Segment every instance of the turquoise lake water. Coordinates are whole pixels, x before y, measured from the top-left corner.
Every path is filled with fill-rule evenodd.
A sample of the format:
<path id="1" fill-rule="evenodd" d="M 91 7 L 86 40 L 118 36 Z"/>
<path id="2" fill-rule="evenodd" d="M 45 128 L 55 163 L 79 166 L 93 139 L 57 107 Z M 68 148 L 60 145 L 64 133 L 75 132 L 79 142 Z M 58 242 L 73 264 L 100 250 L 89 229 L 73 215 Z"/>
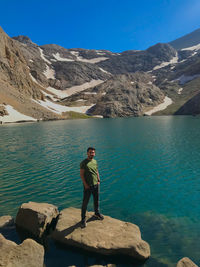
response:
<path id="1" fill-rule="evenodd" d="M 79 175 L 79 164 L 86 156 L 86 150 L 88 146 L 96 146 L 96 158 L 98 162 L 101 179 L 101 199 L 100 204 L 102 213 L 122 220 L 133 222 L 140 227 L 143 239 L 150 243 L 152 258 L 141 266 L 174 266 L 179 259 L 185 256 L 190 257 L 196 264 L 200 263 L 200 159 L 200 117 L 182 116 L 164 116 L 156 117 L 74 120 L 36 123 L 1 125 L 0 130 L 0 216 L 8 214 L 15 217 L 20 204 L 30 201 L 53 203 L 61 209 L 72 206 L 77 208 L 81 208 L 82 196 L 82 184 Z M 71 265 L 83 266 L 87 264 L 102 263 L 105 259 L 89 256 L 76 251 L 65 251 L 55 248 L 52 243 L 46 254 L 45 262 L 47 267 L 63 267 Z M 123 259 L 119 266 L 132 266 Z M 89 210 L 92 210 L 92 200 L 89 205 Z"/>

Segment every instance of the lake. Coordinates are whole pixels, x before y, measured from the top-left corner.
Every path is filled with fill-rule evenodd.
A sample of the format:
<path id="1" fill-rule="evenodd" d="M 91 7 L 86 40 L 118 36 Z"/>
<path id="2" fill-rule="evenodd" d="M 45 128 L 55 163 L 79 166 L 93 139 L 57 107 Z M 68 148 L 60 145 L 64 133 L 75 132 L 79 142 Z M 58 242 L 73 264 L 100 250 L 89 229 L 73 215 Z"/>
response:
<path id="1" fill-rule="evenodd" d="M 150 244 L 152 258 L 141 266 L 175 266 L 179 259 L 185 256 L 190 257 L 197 265 L 200 259 L 200 243 L 198 239 L 200 231 L 200 118 L 189 116 L 157 116 L 152 117 L 103 119 L 70 120 L 35 123 L 0 125 L 0 145 L 1 149 L 0 158 L 0 216 L 9 214 L 15 217 L 18 209 L 21 204 L 28 201 L 45 202 L 58 206 L 59 210 L 72 206 L 77 208 L 81 208 L 82 196 L 82 185 L 79 173 L 79 164 L 86 156 L 86 148 L 93 145 L 96 149 L 96 158 L 98 162 L 101 181 L 100 207 L 103 214 L 134 223 L 140 227 L 143 239 Z M 65 267 L 71 265 L 83 266 L 96 263 L 103 264 L 106 260 L 102 258 L 71 250 L 64 251 L 55 247 L 52 242 L 45 256 L 46 267 Z M 117 266 L 132 266 L 123 259 Z M 19 242 L 16 235 L 12 232 L 14 241 Z M 92 200 L 87 208 L 92 211 Z"/>

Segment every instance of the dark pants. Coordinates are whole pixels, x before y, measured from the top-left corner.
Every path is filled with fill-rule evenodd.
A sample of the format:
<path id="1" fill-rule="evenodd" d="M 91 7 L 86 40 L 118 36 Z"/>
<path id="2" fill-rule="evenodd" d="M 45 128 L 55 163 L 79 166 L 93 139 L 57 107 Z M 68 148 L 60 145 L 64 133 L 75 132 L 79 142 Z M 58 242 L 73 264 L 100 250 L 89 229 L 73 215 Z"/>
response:
<path id="1" fill-rule="evenodd" d="M 84 190 L 82 206 L 82 209 L 81 214 L 82 220 L 85 220 L 87 207 L 88 203 L 90 199 L 91 193 L 93 196 L 94 208 L 94 212 L 97 213 L 99 213 L 99 186 L 98 184 L 91 186 L 90 187 L 90 188 L 86 190 L 85 191 L 85 187 Z"/>

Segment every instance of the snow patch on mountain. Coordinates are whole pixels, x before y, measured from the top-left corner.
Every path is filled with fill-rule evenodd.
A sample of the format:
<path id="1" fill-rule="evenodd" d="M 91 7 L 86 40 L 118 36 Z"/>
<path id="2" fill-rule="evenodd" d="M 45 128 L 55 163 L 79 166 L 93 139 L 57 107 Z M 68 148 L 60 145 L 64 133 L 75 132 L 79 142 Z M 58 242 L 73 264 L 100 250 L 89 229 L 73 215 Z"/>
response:
<path id="1" fill-rule="evenodd" d="M 166 62 L 162 62 L 161 64 L 154 67 L 153 70 L 156 70 L 167 66 L 171 64 L 175 64 L 178 63 L 178 53 L 175 54 L 177 55 L 170 60 L 171 61 Z"/>
<path id="2" fill-rule="evenodd" d="M 4 105 L 9 115 L 7 115 L 0 117 L 0 121 L 2 121 L 2 123 L 18 122 L 21 121 L 36 121 L 38 120 L 34 118 L 23 114 L 14 109 L 12 106 L 8 105 Z"/>
<path id="3" fill-rule="evenodd" d="M 181 49 L 181 51 L 188 50 L 192 51 L 196 50 L 200 50 L 200 44 L 198 44 L 194 46 Z"/>
<path id="4" fill-rule="evenodd" d="M 71 87 L 65 90 L 58 90 L 52 87 L 48 87 L 45 89 L 54 94 L 60 99 L 68 97 L 76 93 L 78 93 L 87 89 L 91 87 L 93 87 L 100 84 L 104 82 L 103 80 L 92 80 L 89 82 L 87 82 L 81 85 Z"/>
<path id="5" fill-rule="evenodd" d="M 67 97 L 68 95 L 66 92 L 66 90 L 59 90 L 49 86 L 49 87 L 46 88 L 46 90 L 52 93 L 60 99 Z"/>
<path id="6" fill-rule="evenodd" d="M 95 52 L 99 55 L 106 55 L 106 53 L 102 52 Z"/>
<path id="7" fill-rule="evenodd" d="M 65 58 L 61 57 L 59 53 L 57 52 L 56 54 L 52 54 L 54 58 L 58 61 L 65 61 L 69 62 L 70 61 L 74 61 L 74 59 Z"/>
<path id="8" fill-rule="evenodd" d="M 82 113 L 87 113 L 87 111 L 95 104 L 93 104 L 89 106 L 70 107 L 61 105 L 54 103 L 49 100 L 44 100 L 46 101 L 40 100 L 35 100 L 33 99 L 31 100 L 38 104 L 49 110 L 54 113 L 59 114 L 61 115 L 63 112 L 67 112 L 72 111 Z"/>
<path id="9" fill-rule="evenodd" d="M 172 104 L 172 99 L 166 96 L 164 99 L 164 102 L 160 104 L 152 109 L 146 112 L 145 111 L 145 115 L 151 115 L 156 112 L 159 111 L 166 109 L 167 107 L 168 106 Z"/>
<path id="10" fill-rule="evenodd" d="M 184 88 L 179 88 L 178 90 L 178 94 L 181 94 L 183 89 Z"/>
<path id="11" fill-rule="evenodd" d="M 75 86 L 72 87 L 66 90 L 66 91 L 68 95 L 69 96 L 76 93 L 80 92 L 89 88 L 92 87 L 96 86 L 104 82 L 103 80 L 92 80 L 89 82 L 87 82 L 81 85 Z"/>
<path id="12" fill-rule="evenodd" d="M 96 63 L 107 60 L 108 59 L 110 58 L 104 57 L 99 57 L 90 59 L 86 59 L 81 56 L 79 56 L 79 52 L 75 51 L 70 51 L 71 54 L 75 56 L 76 56 L 76 60 L 79 61 L 89 63 L 95 64 Z"/>
<path id="13" fill-rule="evenodd" d="M 99 67 L 100 70 L 105 73 L 112 75 L 111 73 Z"/>
<path id="14" fill-rule="evenodd" d="M 46 77 L 48 79 L 55 79 L 55 71 L 47 65 L 46 64 L 46 69 L 43 73 Z"/>
<path id="15" fill-rule="evenodd" d="M 40 47 L 38 47 L 40 54 L 41 58 L 46 62 L 49 64 L 51 64 L 51 62 L 45 58 L 43 51 Z"/>
<path id="16" fill-rule="evenodd" d="M 98 93 L 96 92 L 84 92 L 84 94 L 89 95 L 96 95 Z"/>

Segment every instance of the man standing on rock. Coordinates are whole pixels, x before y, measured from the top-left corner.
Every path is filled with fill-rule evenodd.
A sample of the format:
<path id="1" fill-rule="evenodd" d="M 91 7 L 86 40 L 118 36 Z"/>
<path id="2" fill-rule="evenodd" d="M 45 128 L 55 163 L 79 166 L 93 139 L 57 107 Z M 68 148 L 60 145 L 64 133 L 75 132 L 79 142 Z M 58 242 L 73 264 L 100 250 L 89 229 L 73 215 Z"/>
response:
<path id="1" fill-rule="evenodd" d="M 96 219 L 103 220 L 104 218 L 102 214 L 100 214 L 99 209 L 99 189 L 100 179 L 99 175 L 97 162 L 94 158 L 95 154 L 95 148 L 91 147 L 90 146 L 87 150 L 87 158 L 80 163 L 80 174 L 83 184 L 84 188 L 84 192 L 82 205 L 81 218 L 81 224 L 82 228 L 86 227 L 86 213 L 87 207 L 91 194 L 93 195 L 94 207 L 94 212 L 95 212 L 94 216 Z"/>

